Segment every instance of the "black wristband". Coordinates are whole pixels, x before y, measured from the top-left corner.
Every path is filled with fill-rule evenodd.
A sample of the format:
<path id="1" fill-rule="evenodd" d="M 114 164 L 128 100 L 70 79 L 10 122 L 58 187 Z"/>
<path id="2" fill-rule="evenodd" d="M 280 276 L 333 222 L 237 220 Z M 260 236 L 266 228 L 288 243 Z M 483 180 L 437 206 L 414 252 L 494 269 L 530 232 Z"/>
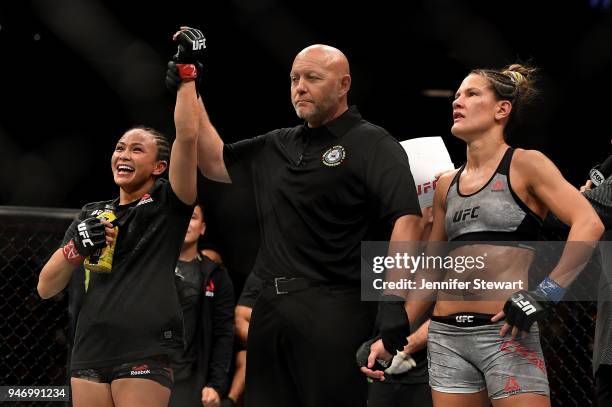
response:
<path id="1" fill-rule="evenodd" d="M 402 351 L 407 342 L 407 338 L 410 334 L 410 325 L 408 317 L 404 307 L 404 298 L 393 295 L 382 295 L 379 310 L 379 331 L 386 351 L 393 355 L 398 351 Z"/>

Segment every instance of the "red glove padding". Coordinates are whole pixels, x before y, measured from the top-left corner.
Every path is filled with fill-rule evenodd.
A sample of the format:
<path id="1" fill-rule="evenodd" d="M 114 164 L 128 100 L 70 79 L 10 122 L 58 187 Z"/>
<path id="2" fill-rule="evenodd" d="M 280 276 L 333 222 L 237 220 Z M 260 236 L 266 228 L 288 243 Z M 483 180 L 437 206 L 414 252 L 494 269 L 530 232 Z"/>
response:
<path id="1" fill-rule="evenodd" d="M 197 67 L 193 64 L 176 64 L 178 71 L 179 76 L 183 81 L 188 80 L 195 80 L 198 76 Z"/>
<path id="2" fill-rule="evenodd" d="M 191 64 L 178 64 L 173 61 L 169 61 L 166 73 L 165 82 L 166 86 L 172 93 L 176 93 L 180 84 L 184 81 L 192 80 L 196 80 L 196 91 L 199 97 L 199 90 L 203 76 L 203 64 L 199 63 Z M 184 68 L 179 68 L 180 65 Z"/>

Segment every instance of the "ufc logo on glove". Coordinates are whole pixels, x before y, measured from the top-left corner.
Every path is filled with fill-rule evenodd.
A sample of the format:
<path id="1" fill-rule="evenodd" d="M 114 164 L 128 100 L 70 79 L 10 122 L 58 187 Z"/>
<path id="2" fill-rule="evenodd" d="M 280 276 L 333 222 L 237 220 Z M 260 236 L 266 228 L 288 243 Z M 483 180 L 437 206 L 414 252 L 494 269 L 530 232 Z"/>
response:
<path id="1" fill-rule="evenodd" d="M 518 294 L 513 300 L 521 309 L 521 310 L 525 312 L 525 315 L 529 315 L 536 311 L 536 309 L 528 300 L 524 300 L 524 298 L 522 295 Z"/>
<path id="2" fill-rule="evenodd" d="M 95 246 L 94 245 L 92 241 L 89 237 L 86 224 L 82 222 L 82 223 L 79 224 L 77 228 L 79 232 L 79 235 L 83 238 L 82 241 L 83 246 L 86 247 L 87 245 L 91 246 Z"/>
<path id="3" fill-rule="evenodd" d="M 205 42 L 205 38 L 202 38 L 197 40 L 192 43 L 192 49 L 195 51 L 206 48 Z"/>

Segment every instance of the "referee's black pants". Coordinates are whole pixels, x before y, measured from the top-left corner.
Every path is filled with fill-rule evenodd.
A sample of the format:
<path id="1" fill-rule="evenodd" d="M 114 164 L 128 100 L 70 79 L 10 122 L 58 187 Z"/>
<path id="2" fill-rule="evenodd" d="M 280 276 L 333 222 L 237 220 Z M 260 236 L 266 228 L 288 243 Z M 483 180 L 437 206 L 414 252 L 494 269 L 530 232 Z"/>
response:
<path id="1" fill-rule="evenodd" d="M 335 406 L 359 407 L 367 404 L 367 379 L 356 365 L 355 354 L 359 345 L 371 336 L 377 308 L 375 303 L 361 302 L 359 288 L 346 288 L 319 286 L 285 294 L 277 294 L 273 286 L 263 290 L 254 307 L 249 327 L 246 380 L 246 407 L 315 407 Z"/>

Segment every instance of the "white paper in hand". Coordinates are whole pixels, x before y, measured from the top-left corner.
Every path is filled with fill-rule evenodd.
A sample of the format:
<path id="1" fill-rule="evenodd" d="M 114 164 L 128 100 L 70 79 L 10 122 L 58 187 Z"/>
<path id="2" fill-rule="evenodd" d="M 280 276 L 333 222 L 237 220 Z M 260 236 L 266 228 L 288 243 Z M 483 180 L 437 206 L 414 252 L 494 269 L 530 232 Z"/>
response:
<path id="1" fill-rule="evenodd" d="M 436 183 L 434 175 L 438 173 L 455 169 L 444 143 L 441 137 L 421 137 L 400 142 L 407 154 L 412 174 L 414 179 L 419 201 L 420 207 L 424 208 L 432 206 L 435 187 Z"/>

